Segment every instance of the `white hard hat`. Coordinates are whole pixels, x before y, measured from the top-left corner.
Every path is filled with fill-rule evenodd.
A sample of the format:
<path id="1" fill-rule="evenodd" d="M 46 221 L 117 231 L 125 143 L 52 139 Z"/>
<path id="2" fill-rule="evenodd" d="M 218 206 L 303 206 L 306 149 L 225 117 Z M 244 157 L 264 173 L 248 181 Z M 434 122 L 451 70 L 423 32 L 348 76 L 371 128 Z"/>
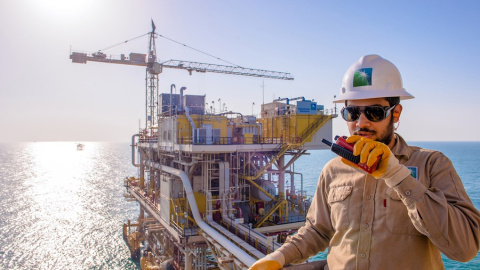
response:
<path id="1" fill-rule="evenodd" d="M 414 96 L 407 92 L 403 87 L 400 73 L 394 64 L 378 55 L 367 55 L 362 57 L 349 68 L 343 78 L 341 92 L 339 96 L 334 101 L 334 103 L 340 103 L 349 100 L 367 99 L 385 97 L 400 97 L 401 100 L 410 99 L 414 98 Z"/>

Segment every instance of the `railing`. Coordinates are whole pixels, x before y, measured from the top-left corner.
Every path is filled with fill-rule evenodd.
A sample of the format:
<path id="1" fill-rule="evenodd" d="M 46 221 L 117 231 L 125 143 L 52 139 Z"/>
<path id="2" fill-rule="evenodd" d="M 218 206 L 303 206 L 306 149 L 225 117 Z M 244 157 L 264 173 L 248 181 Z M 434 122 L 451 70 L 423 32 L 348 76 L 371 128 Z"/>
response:
<path id="1" fill-rule="evenodd" d="M 185 217 L 183 215 L 183 211 L 181 211 L 183 217 L 189 220 L 189 226 L 185 226 L 184 224 L 181 224 L 179 217 L 180 217 L 179 213 L 175 212 L 172 213 L 173 217 L 171 215 L 170 226 L 181 235 L 186 236 L 198 235 L 198 228 L 194 219 L 189 216 Z M 151 209 L 156 212 L 156 214 L 160 215 L 160 211 L 157 207 L 158 204 L 144 192 L 142 192 L 138 186 L 138 182 L 125 179 L 125 186 L 129 192 L 135 192 L 143 201 L 146 205 L 150 206 Z M 173 203 L 172 201 L 169 203 Z"/>
<path id="2" fill-rule="evenodd" d="M 209 145 L 233 145 L 256 144 L 304 144 L 309 138 L 314 133 L 329 120 L 334 116 L 332 115 L 323 115 L 323 117 L 319 118 L 314 122 L 305 130 L 304 130 L 300 136 L 282 137 L 262 137 L 255 135 L 252 137 L 209 137 L 203 136 L 195 138 L 190 136 L 186 137 L 180 137 L 176 139 L 175 143 L 178 144 Z M 158 135 L 154 134 L 150 136 L 140 136 L 139 141 L 141 143 L 159 143 Z"/>
<path id="3" fill-rule="evenodd" d="M 229 231 L 237 236 L 256 249 L 265 254 L 271 253 L 275 248 L 266 246 L 260 242 L 259 242 L 257 238 L 253 237 L 250 236 L 250 232 L 249 234 L 247 234 L 238 229 L 238 226 L 244 226 L 237 224 L 224 222 L 222 219 L 221 225 L 227 229 Z M 252 230 L 254 229 L 249 229 Z"/>
<path id="4" fill-rule="evenodd" d="M 140 137 L 139 140 L 140 143 L 157 143 L 158 141 L 158 137 L 156 136 L 150 136 L 146 137 Z"/>
<path id="5" fill-rule="evenodd" d="M 295 142 L 299 141 L 300 137 L 294 137 L 287 139 L 283 138 L 273 137 L 266 138 L 257 136 L 253 136 L 252 138 L 236 137 L 215 137 L 211 138 L 203 137 L 198 138 L 194 141 L 192 137 L 181 137 L 176 140 L 175 144 L 182 144 L 205 145 L 232 145 L 255 144 L 280 144 L 284 142 Z M 155 143 L 159 142 L 158 137 L 140 137 L 139 142 L 142 143 Z"/>
<path id="6" fill-rule="evenodd" d="M 201 138 L 194 140 L 190 137 L 181 137 L 176 140 L 175 144 L 190 145 L 233 145 L 256 144 L 281 144 L 286 143 L 293 144 L 297 144 L 302 142 L 302 136 L 297 137 L 293 136 L 288 138 L 282 137 L 263 137 L 255 136 L 251 138 L 237 137 L 229 137 Z M 142 143 L 159 143 L 158 137 L 140 137 L 139 142 Z"/>
<path id="7" fill-rule="evenodd" d="M 201 137 L 194 139 L 191 137 L 184 137 L 178 138 L 176 143 L 179 144 L 207 145 L 232 145 L 255 144 L 281 144 L 285 142 L 300 140 L 296 137 L 291 139 L 287 139 L 275 137 L 271 137 L 267 138 L 265 137 L 261 137 L 257 135 L 250 138 L 240 137 L 215 137 L 209 138 L 205 137 Z"/>
<path id="8" fill-rule="evenodd" d="M 299 264 L 291 266 L 284 267 L 283 269 L 288 270 L 308 270 L 325 269 L 323 268 L 327 265 L 327 261 L 325 260 L 319 260 L 321 261 L 306 262 L 308 263 Z"/>

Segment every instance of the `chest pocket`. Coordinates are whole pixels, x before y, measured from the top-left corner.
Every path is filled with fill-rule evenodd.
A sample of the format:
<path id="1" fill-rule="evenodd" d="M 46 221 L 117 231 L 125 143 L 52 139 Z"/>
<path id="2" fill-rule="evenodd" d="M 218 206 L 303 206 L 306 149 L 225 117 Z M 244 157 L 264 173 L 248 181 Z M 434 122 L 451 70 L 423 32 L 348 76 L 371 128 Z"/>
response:
<path id="1" fill-rule="evenodd" d="M 413 225 L 411 220 L 410 220 L 406 206 L 402 202 L 400 197 L 396 191 L 390 188 L 385 192 L 387 193 L 386 214 L 386 226 L 387 230 L 396 235 L 407 235 L 416 236 L 422 235 Z"/>
<path id="2" fill-rule="evenodd" d="M 332 224 L 336 231 L 344 230 L 348 228 L 349 224 L 349 215 L 348 213 L 349 207 L 348 207 L 350 200 L 352 190 L 352 186 L 341 186 L 339 187 L 335 187 L 330 189 L 328 196 L 328 203 L 331 209 L 331 218 Z"/>

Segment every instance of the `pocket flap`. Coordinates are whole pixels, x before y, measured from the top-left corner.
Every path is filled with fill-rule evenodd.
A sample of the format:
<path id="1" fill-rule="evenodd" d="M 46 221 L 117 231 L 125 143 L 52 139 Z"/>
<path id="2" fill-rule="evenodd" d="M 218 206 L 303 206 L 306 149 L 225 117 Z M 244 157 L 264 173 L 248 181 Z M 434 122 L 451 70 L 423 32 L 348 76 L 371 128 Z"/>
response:
<path id="1" fill-rule="evenodd" d="M 345 200 L 351 193 L 352 191 L 352 186 L 339 186 L 341 187 L 336 187 L 331 189 L 328 196 L 328 202 L 331 203 Z"/>

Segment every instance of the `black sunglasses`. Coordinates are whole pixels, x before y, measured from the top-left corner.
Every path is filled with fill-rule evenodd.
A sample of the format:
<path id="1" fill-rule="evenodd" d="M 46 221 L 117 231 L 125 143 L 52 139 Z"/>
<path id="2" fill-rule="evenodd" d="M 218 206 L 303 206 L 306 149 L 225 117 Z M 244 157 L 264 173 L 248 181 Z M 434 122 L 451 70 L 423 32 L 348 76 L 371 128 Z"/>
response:
<path id="1" fill-rule="evenodd" d="M 395 108 L 396 105 L 390 107 L 386 106 L 384 107 L 376 105 L 374 106 L 349 106 L 342 108 L 341 112 L 343 119 L 348 122 L 352 122 L 356 121 L 360 118 L 360 114 L 363 113 L 368 120 L 374 122 L 378 122 L 384 120 L 389 114 L 391 110 Z"/>

